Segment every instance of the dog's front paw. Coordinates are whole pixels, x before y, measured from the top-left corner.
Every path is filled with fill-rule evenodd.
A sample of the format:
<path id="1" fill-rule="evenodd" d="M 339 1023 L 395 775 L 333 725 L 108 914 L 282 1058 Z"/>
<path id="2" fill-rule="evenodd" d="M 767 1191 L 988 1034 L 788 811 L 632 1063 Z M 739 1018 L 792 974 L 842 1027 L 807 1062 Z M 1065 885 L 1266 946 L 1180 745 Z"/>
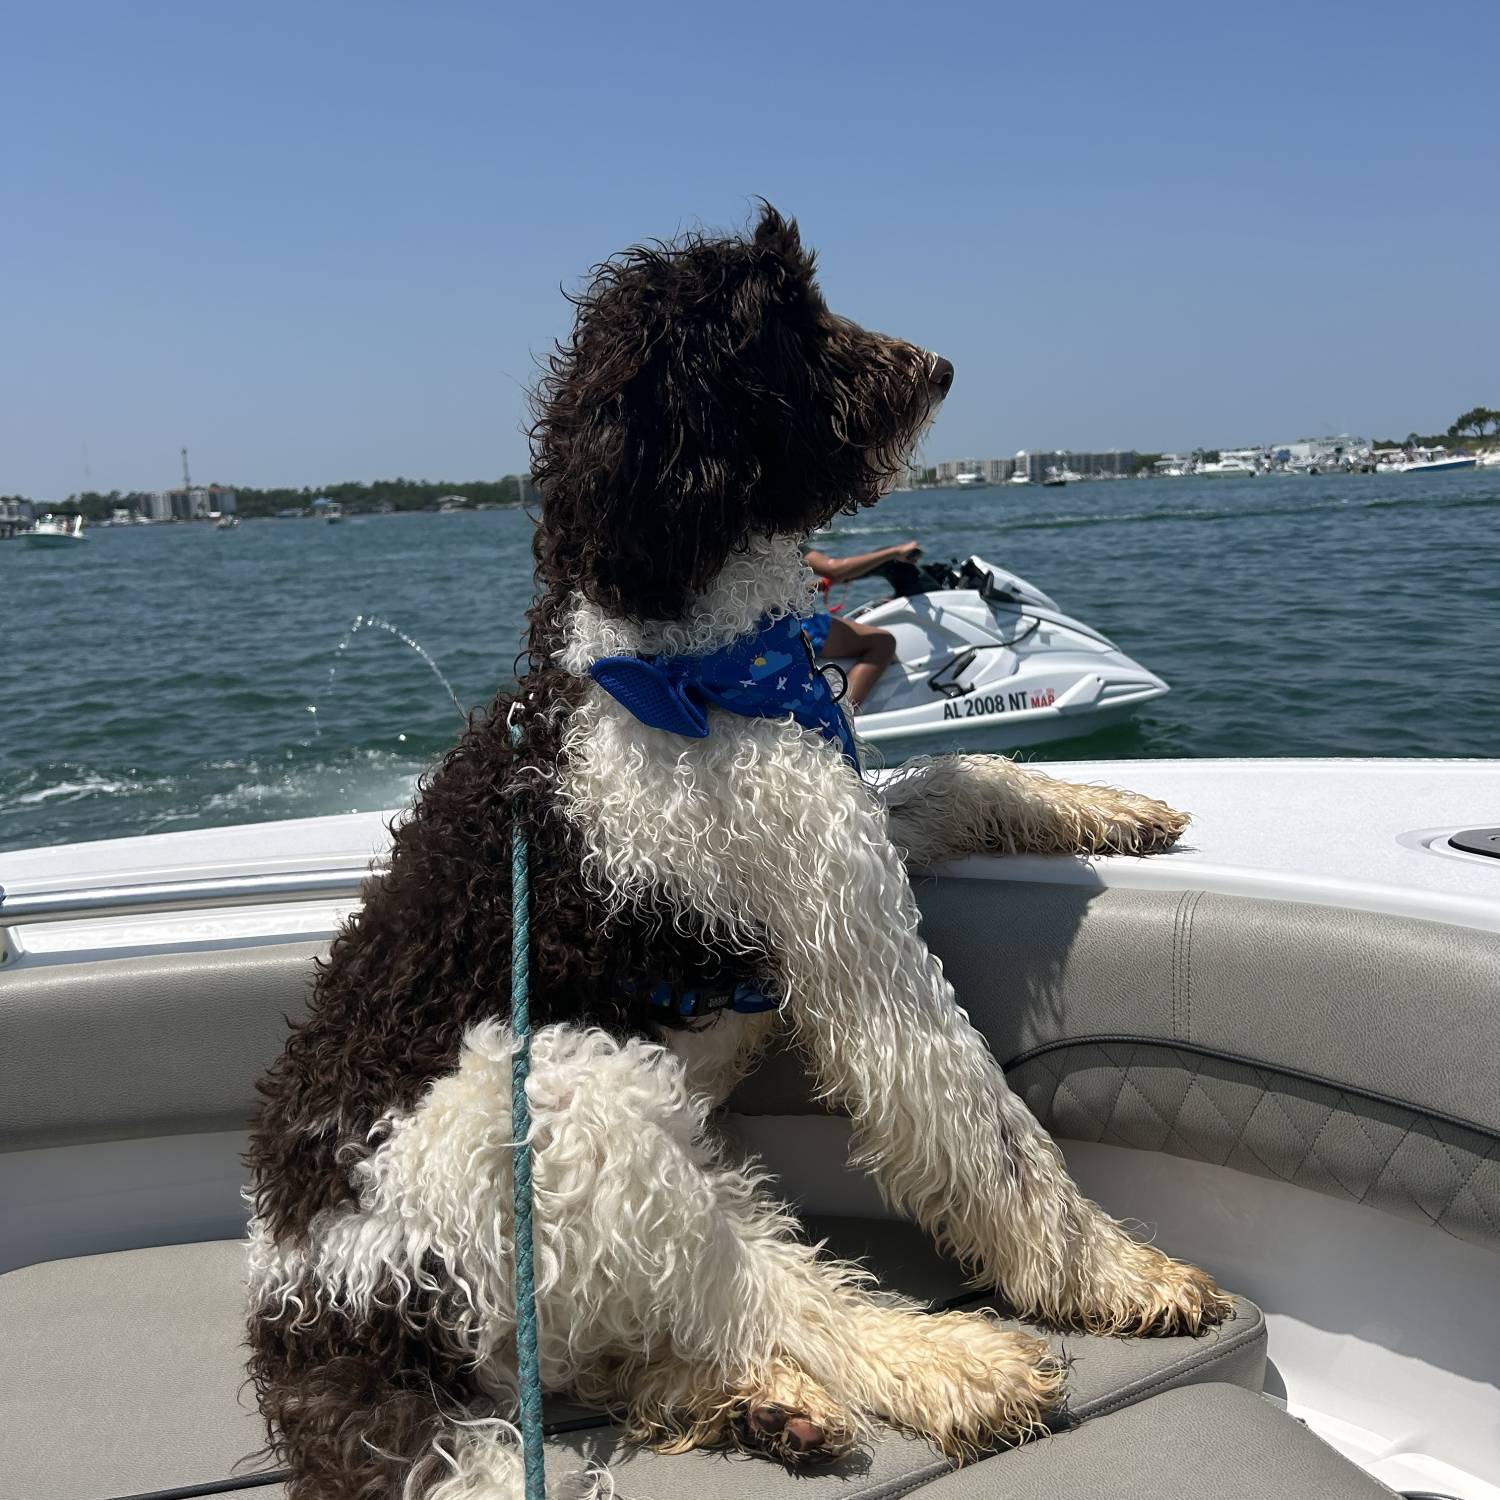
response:
<path id="1" fill-rule="evenodd" d="M 1174 1260 L 1152 1246 L 1132 1243 L 1128 1254 L 1101 1275 L 1098 1286 L 1081 1301 L 1077 1321 L 1089 1332 L 1113 1335 L 1130 1334 L 1152 1336 L 1193 1335 L 1230 1317 L 1234 1304 L 1207 1273 L 1194 1266 Z"/>
<path id="2" fill-rule="evenodd" d="M 1080 853 L 1144 855 L 1165 850 L 1175 844 L 1189 825 L 1190 815 L 1178 811 L 1162 801 L 1143 795 L 1106 788 L 1089 789 L 1096 794 L 1080 811 Z"/>

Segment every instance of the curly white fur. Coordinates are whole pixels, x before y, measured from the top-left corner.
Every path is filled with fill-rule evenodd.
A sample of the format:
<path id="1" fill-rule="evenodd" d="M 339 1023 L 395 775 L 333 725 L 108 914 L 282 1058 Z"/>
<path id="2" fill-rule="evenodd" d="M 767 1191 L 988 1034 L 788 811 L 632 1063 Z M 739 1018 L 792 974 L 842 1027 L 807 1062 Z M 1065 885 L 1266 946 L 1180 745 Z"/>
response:
<path id="1" fill-rule="evenodd" d="M 657 1439 L 687 1427 L 704 1441 L 746 1405 L 779 1402 L 816 1412 L 823 1426 L 849 1439 L 876 1414 L 956 1447 L 1034 1427 L 1056 1376 L 1040 1345 L 974 1317 L 932 1319 L 913 1304 L 871 1291 L 860 1269 L 819 1257 L 751 1169 L 722 1160 L 706 1128 L 707 1098 L 690 1090 L 684 1063 L 662 1046 L 554 1025 L 535 1036 L 528 1092 L 533 1112 L 538 1317 L 543 1385 L 603 1404 L 630 1407 L 635 1428 Z M 359 1203 L 319 1214 L 302 1249 L 280 1245 L 252 1224 L 250 1285 L 253 1303 L 270 1316 L 290 1310 L 306 1325 L 330 1312 L 354 1319 L 419 1292 L 461 1294 L 444 1331 L 471 1355 L 478 1382 L 503 1410 L 514 1409 L 515 1374 L 508 1347 L 514 1332 L 509 1083 L 513 1042 L 508 1029 L 491 1022 L 469 1032 L 457 1071 L 435 1083 L 416 1109 L 381 1122 L 378 1143 L 355 1169 Z M 520 1479 L 512 1427 L 503 1422 L 456 1422 L 421 1472 L 446 1474 L 425 1500 L 515 1499 Z M 997 1384 L 994 1373 L 1012 1367 L 1019 1378 Z"/>
<path id="2" fill-rule="evenodd" d="M 824 738 L 793 723 L 713 713 L 709 737 L 691 741 L 645 727 L 590 681 L 569 717 L 553 785 L 585 848 L 582 877 L 609 909 L 665 908 L 722 943 L 772 955 L 783 1015 L 825 1092 L 853 1116 L 858 1154 L 889 1198 L 1021 1308 L 1108 1328 L 1175 1316 L 1193 1324 L 1216 1294 L 1205 1278 L 1135 1243 L 1076 1190 L 1051 1140 L 1014 1096 L 922 940 L 901 851 L 925 860 L 978 847 L 1123 847 L 1170 811 L 1140 798 L 1076 787 L 981 757 L 925 763 L 894 781 L 889 810 Z M 534 1037 L 530 1080 L 541 1367 L 545 1387 L 627 1410 L 630 1432 L 669 1450 L 722 1438 L 738 1412 L 775 1403 L 813 1418 L 836 1449 L 882 1418 L 962 1453 L 979 1442 L 1027 1435 L 1060 1392 L 1061 1374 L 1042 1344 L 972 1313 L 925 1317 L 911 1304 L 873 1290 L 859 1269 L 818 1257 L 754 1170 L 721 1157 L 706 1118 L 751 1063 L 775 1024 L 772 1017 L 727 1018 L 661 1045 L 557 1025 Z M 415 1109 L 382 1120 L 353 1171 L 359 1202 L 319 1214 L 299 1249 L 252 1229 L 251 1286 L 258 1307 L 311 1321 L 447 1293 L 444 1332 L 470 1354 L 479 1384 L 505 1412 L 514 1406 L 509 1030 L 494 1022 L 470 1030 L 456 1071 L 434 1083 Z M 580 678 L 599 654 L 710 651 L 772 617 L 806 610 L 809 576 L 793 541 L 752 541 L 685 620 L 631 625 L 579 600 L 559 660 Z M 513 1500 L 522 1476 L 511 1427 L 458 1421 L 413 1476 L 410 1500 Z"/>
<path id="3" fill-rule="evenodd" d="M 703 654 L 716 649 L 755 629 L 762 620 L 808 615 L 814 606 L 815 581 L 794 538 L 754 536 L 728 560 L 710 589 L 695 601 L 693 609 L 681 620 L 637 622 L 615 618 L 579 596 L 566 625 L 566 640 L 556 659 L 567 671 L 582 677 L 595 659 L 613 654 Z"/>
<path id="4" fill-rule="evenodd" d="M 785 991 L 784 1012 L 824 1091 L 849 1112 L 856 1125 L 857 1161 L 873 1170 L 893 1206 L 916 1220 L 1025 1309 L 1055 1316 L 1073 1315 L 1093 1261 L 1095 1242 L 1128 1239 L 1077 1193 L 1052 1142 L 1009 1088 L 918 933 L 918 915 L 900 855 L 889 837 L 885 807 L 821 736 L 786 722 L 722 717 L 705 740 L 691 742 L 642 726 L 602 690 L 592 688 L 569 722 L 560 792 L 586 839 L 585 880 L 618 909 L 649 899 L 695 915 L 717 940 L 771 946 Z"/>

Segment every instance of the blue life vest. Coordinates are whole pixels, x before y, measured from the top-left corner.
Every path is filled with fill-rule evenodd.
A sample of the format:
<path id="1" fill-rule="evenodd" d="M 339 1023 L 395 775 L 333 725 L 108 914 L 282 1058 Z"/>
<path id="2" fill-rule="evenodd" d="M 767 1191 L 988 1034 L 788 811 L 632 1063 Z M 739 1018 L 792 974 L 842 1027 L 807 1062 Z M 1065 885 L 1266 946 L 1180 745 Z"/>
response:
<path id="1" fill-rule="evenodd" d="M 703 738 L 709 734 L 707 707 L 714 706 L 745 717 L 779 718 L 787 715 L 838 745 L 856 772 L 861 769 L 852 731 L 815 659 L 798 618 L 789 616 L 776 620 L 763 619 L 757 630 L 709 654 L 643 657 L 618 655 L 600 658 L 589 667 L 590 676 L 644 724 L 688 737 Z"/>

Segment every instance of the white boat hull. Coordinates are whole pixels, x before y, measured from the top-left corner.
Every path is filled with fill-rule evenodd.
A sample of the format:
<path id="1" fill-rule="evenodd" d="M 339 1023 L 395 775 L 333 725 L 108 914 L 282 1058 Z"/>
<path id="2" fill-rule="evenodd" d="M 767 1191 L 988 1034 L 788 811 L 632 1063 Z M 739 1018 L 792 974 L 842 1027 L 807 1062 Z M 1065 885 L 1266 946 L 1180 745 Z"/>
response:
<path id="1" fill-rule="evenodd" d="M 72 548 L 85 542 L 84 536 L 54 532 L 33 532 L 24 533 L 22 539 L 26 546 L 33 548 L 56 549 Z"/>
<path id="2" fill-rule="evenodd" d="M 1437 461 L 1404 463 L 1383 466 L 1379 471 L 1383 473 L 1432 473 L 1471 469 L 1477 466 L 1478 460 L 1473 457 L 1465 457 Z"/>
<path id="3" fill-rule="evenodd" d="M 860 741 L 878 748 L 881 760 L 892 763 L 918 755 L 947 753 L 951 751 L 1000 754 L 1082 737 L 1129 721 L 1142 705 L 1170 691 L 1164 683 L 1130 698 L 1071 714 L 1052 705 L 1012 712 L 977 713 L 960 721 L 928 722 L 912 729 L 889 726 L 867 730 L 859 717 L 854 724 Z"/>

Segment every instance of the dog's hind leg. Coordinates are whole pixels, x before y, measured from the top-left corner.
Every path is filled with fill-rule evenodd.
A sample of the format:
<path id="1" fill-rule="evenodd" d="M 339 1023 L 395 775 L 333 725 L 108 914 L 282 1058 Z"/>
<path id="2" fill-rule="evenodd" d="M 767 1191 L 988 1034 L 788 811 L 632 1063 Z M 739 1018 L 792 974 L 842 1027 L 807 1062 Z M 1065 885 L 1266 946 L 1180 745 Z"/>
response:
<path id="1" fill-rule="evenodd" d="M 1157 799 L 1109 787 L 1068 782 L 995 755 L 953 755 L 908 762 L 881 786 L 881 795 L 889 811 L 891 838 L 913 865 L 920 866 L 967 854 L 996 853 L 1146 854 L 1166 849 L 1180 837 L 1190 819 Z"/>
<path id="2" fill-rule="evenodd" d="M 558 1045 L 544 1032 L 536 1045 L 550 1065 L 535 1072 L 539 1202 L 545 1206 L 538 1254 L 557 1268 L 543 1311 L 544 1351 L 565 1335 L 573 1350 L 569 1388 L 586 1400 L 626 1408 L 637 1439 L 670 1451 L 699 1444 L 736 1446 L 794 1463 L 825 1461 L 842 1453 L 877 1419 L 888 1419 L 956 1451 L 999 1437 L 1017 1439 L 1037 1428 L 1060 1383 L 1046 1346 L 977 1316 L 930 1317 L 911 1303 L 872 1294 L 860 1269 L 819 1256 L 784 1210 L 764 1193 L 759 1175 L 722 1158 L 706 1130 L 706 1099 L 691 1088 L 682 1061 L 661 1048 L 586 1036 Z M 580 1066 L 568 1065 L 564 1051 L 576 1047 Z"/>
<path id="3" fill-rule="evenodd" d="M 654 1359 L 644 1370 L 633 1373 L 625 1384 L 626 1403 L 624 1431 L 627 1442 L 669 1454 L 700 1448 L 734 1448 L 765 1454 L 792 1466 L 838 1458 L 853 1445 L 855 1423 L 847 1410 L 823 1386 L 785 1356 L 772 1360 L 759 1376 L 739 1386 L 723 1385 L 720 1373 L 709 1365 L 670 1354 Z"/>

